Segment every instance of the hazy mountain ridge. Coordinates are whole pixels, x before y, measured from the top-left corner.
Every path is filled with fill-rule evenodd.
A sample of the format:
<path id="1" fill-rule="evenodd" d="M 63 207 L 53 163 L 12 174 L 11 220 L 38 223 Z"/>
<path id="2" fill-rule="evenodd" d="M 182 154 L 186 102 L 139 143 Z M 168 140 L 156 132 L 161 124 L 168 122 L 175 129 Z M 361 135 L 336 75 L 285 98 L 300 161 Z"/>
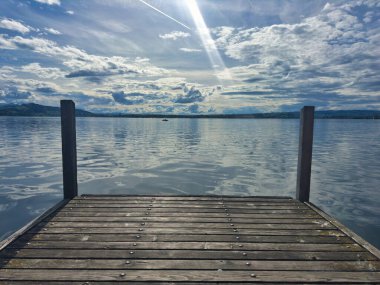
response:
<path id="1" fill-rule="evenodd" d="M 299 112 L 280 112 L 266 113 L 244 114 L 164 114 L 120 114 L 114 113 L 106 114 L 94 113 L 76 108 L 76 116 L 81 117 L 121 117 L 150 118 L 299 118 Z M 0 116 L 38 116 L 55 117 L 60 116 L 60 108 L 56 107 L 46 106 L 33 103 L 17 105 L 0 105 Z M 315 117 L 326 119 L 330 118 L 351 119 L 380 119 L 380 111 L 374 110 L 342 110 L 332 111 L 315 111 Z"/>
<path id="2" fill-rule="evenodd" d="M 13 105 L 0 105 L 0 116 L 38 116 L 55 117 L 60 116 L 60 108 L 56 107 L 46 106 L 33 103 L 27 103 L 29 104 Z M 96 116 L 93 113 L 79 109 L 76 109 L 76 116 L 81 117 Z"/>

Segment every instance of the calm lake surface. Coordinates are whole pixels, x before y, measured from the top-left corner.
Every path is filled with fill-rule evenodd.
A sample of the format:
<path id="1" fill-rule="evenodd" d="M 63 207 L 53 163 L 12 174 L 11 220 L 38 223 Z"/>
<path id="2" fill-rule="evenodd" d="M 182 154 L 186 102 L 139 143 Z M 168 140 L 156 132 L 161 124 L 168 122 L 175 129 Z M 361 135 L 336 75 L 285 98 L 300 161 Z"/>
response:
<path id="1" fill-rule="evenodd" d="M 80 194 L 129 194 L 264 195 L 295 196 L 299 120 L 267 119 L 170 119 L 167 123 L 157 119 L 111 118 L 77 118 L 78 176 Z M 316 120 L 312 172 L 311 201 L 355 231 L 376 246 L 380 246 L 380 120 Z M 4 238 L 62 199 L 62 180 L 60 126 L 60 118 L 0 117 L 0 239 Z"/>

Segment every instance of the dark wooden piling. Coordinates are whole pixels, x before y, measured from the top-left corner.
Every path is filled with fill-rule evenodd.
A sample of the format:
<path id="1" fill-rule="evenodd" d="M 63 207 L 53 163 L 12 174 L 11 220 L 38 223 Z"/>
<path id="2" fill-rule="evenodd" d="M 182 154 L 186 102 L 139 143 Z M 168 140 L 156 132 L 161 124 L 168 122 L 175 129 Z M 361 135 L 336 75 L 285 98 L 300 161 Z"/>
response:
<path id="1" fill-rule="evenodd" d="M 71 100 L 61 100 L 61 124 L 62 146 L 63 177 L 64 199 L 71 199 L 78 195 L 77 176 L 77 165 L 76 142 L 76 134 L 75 111 L 75 103 Z"/>
<path id="2" fill-rule="evenodd" d="M 310 180 L 311 174 L 312 152 L 313 137 L 314 117 L 314 106 L 306 106 L 301 109 L 300 116 L 300 125 L 299 142 L 298 165 L 297 173 L 296 196 L 297 200 L 304 202 L 308 202 L 310 195 Z"/>

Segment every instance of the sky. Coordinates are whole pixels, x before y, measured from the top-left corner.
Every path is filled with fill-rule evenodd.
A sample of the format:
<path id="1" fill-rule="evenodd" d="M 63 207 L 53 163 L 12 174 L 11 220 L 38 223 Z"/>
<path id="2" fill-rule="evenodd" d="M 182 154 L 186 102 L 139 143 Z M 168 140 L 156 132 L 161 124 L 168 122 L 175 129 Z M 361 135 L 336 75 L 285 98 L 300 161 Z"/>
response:
<path id="1" fill-rule="evenodd" d="M 380 109 L 380 0 L 334 1 L 312 0 L 69 0 L 0 0 L 0 104 L 35 103 L 57 107 L 60 99 L 72 99 L 78 107 L 89 111 L 107 113 L 229 114 L 288 111 L 298 111 L 303 105 L 314 105 L 318 110 Z"/>

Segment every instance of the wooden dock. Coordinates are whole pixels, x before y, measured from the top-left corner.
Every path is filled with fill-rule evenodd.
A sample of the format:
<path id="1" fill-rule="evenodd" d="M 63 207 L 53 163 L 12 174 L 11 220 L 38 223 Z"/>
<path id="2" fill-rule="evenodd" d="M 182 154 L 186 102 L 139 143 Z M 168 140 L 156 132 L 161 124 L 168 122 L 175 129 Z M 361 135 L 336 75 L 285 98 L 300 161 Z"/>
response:
<path id="1" fill-rule="evenodd" d="M 168 196 L 158 197 L 136 196 L 81 196 L 65 202 L 61 207 L 37 221 L 0 252 L 0 284 L 110 284 L 116 282 L 124 282 L 130 284 L 175 284 L 179 283 L 194 284 L 216 283 L 235 284 L 244 283 L 317 284 L 380 284 L 380 266 L 379 251 L 313 206 L 290 198 L 266 197 L 198 197 Z"/>
<path id="2" fill-rule="evenodd" d="M 299 150 L 296 191 L 297 200 L 287 197 L 171 196 L 78 196 L 75 121 L 75 103 L 69 100 L 62 100 L 61 107 L 64 200 L 31 223 L 0 244 L 0 285 L 11 284 L 83 284 L 113 284 L 117 283 L 138 284 L 233 284 L 254 283 L 277 284 L 380 284 L 380 251 L 309 202 L 312 152 L 314 107 L 306 106 L 301 110 Z"/>

